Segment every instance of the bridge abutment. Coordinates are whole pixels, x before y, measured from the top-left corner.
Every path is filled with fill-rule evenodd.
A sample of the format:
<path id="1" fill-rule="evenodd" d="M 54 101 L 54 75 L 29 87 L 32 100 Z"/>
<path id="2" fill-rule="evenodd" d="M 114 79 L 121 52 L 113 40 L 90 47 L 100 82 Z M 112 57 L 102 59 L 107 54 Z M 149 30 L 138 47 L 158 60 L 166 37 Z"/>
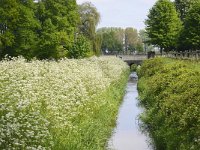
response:
<path id="1" fill-rule="evenodd" d="M 147 55 L 117 55 L 119 56 L 116 56 L 120 58 L 130 66 L 133 64 L 140 65 L 144 62 L 143 61 L 147 59 Z"/>

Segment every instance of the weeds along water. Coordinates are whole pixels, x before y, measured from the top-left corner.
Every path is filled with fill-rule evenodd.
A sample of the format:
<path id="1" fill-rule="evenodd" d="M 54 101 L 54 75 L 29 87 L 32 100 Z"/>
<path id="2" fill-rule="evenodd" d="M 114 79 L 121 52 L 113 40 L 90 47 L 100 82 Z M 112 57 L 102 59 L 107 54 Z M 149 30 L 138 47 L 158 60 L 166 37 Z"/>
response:
<path id="1" fill-rule="evenodd" d="M 145 112 L 139 117 L 143 123 L 141 125 L 144 131 L 148 132 L 152 140 L 152 144 L 155 149 L 164 150 L 170 150 L 174 149 L 179 150 L 200 150 L 200 83 L 200 63 L 195 61 L 185 60 L 181 60 L 162 58 L 156 58 L 145 61 L 138 72 L 139 76 L 139 84 L 138 86 L 140 98 L 139 97 L 140 103 L 145 109 Z"/>
<path id="2" fill-rule="evenodd" d="M 129 70 L 128 66 L 118 58 L 112 57 L 102 57 L 98 58 L 94 57 L 93 58 L 76 60 L 63 59 L 58 61 L 40 61 L 36 60 L 29 62 L 22 58 L 14 58 L 11 60 L 4 60 L 0 62 L 0 129 L 1 133 L 0 140 L 0 149 L 36 149 L 41 150 L 45 149 L 60 150 L 103 150 L 115 124 L 117 112 L 124 92 L 124 88 L 128 78 Z"/>

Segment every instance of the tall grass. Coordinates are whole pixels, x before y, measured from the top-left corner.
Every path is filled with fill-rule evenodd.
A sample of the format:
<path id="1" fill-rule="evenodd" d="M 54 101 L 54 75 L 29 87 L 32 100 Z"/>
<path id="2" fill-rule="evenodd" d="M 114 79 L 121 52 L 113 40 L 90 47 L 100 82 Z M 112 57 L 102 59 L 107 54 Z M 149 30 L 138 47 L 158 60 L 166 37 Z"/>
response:
<path id="1" fill-rule="evenodd" d="M 0 149 L 24 149 L 29 150 L 37 149 L 41 150 L 45 149 L 62 150 L 101 150 L 105 149 L 107 140 L 111 133 L 115 121 L 118 108 L 123 93 L 129 70 L 126 64 L 119 59 L 112 57 L 104 58 L 106 57 L 99 58 L 95 58 L 76 60 L 62 59 L 57 62 L 53 61 L 40 61 L 36 60 L 28 63 L 24 58 L 13 58 L 13 60 L 5 60 L 0 62 L 0 135 Z"/>

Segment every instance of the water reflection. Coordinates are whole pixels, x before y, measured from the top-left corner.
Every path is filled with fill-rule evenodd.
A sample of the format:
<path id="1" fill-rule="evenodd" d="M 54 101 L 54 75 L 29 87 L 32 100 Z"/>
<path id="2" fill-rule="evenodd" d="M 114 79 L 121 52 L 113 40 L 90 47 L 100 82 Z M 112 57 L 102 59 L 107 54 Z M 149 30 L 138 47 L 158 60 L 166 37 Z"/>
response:
<path id="1" fill-rule="evenodd" d="M 137 75 L 134 73 L 132 73 L 127 84 L 126 91 L 122 105 L 119 111 L 118 119 L 117 122 L 117 126 L 114 131 L 114 133 L 110 140 L 109 139 L 108 149 L 117 150 L 150 150 L 149 146 L 148 148 L 147 138 L 146 136 L 142 134 L 139 130 L 138 121 L 138 115 L 141 113 L 142 109 L 140 109 L 137 105 L 137 99 L 138 95 L 137 86 Z"/>

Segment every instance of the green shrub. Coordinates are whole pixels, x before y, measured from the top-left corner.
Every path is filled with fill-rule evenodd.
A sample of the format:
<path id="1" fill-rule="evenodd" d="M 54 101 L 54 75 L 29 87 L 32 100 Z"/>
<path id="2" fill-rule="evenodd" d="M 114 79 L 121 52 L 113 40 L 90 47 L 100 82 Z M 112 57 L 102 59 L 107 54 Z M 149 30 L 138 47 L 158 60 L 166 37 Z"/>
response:
<path id="1" fill-rule="evenodd" d="M 153 75 L 162 68 L 164 61 L 163 62 L 162 58 L 158 58 L 157 56 L 157 58 L 145 60 L 142 65 L 139 71 L 138 72 L 138 76 L 140 77 L 144 76 L 149 77 Z"/>
<path id="2" fill-rule="evenodd" d="M 139 82 L 138 87 L 140 98 L 140 104 L 146 108 L 144 113 L 140 117 L 143 123 L 142 126 L 143 130 L 148 131 L 152 138 L 155 149 L 161 150 L 189 150 L 191 149 L 198 150 L 200 146 L 200 79 L 200 68 L 200 64 L 193 62 L 176 60 L 160 58 L 154 58 L 156 59 L 149 60 L 145 62 L 140 71 L 140 78 Z"/>
<path id="3" fill-rule="evenodd" d="M 137 70 L 138 65 L 134 64 L 132 64 L 130 69 L 133 73 L 134 72 Z"/>
<path id="4" fill-rule="evenodd" d="M 72 47 L 73 48 L 69 48 L 68 51 L 68 55 L 66 55 L 70 58 L 74 58 L 76 59 L 79 58 L 77 59 L 88 57 L 93 55 L 92 52 L 92 45 L 90 41 L 85 37 L 82 35 L 78 35 L 78 36 L 75 43 Z"/>

